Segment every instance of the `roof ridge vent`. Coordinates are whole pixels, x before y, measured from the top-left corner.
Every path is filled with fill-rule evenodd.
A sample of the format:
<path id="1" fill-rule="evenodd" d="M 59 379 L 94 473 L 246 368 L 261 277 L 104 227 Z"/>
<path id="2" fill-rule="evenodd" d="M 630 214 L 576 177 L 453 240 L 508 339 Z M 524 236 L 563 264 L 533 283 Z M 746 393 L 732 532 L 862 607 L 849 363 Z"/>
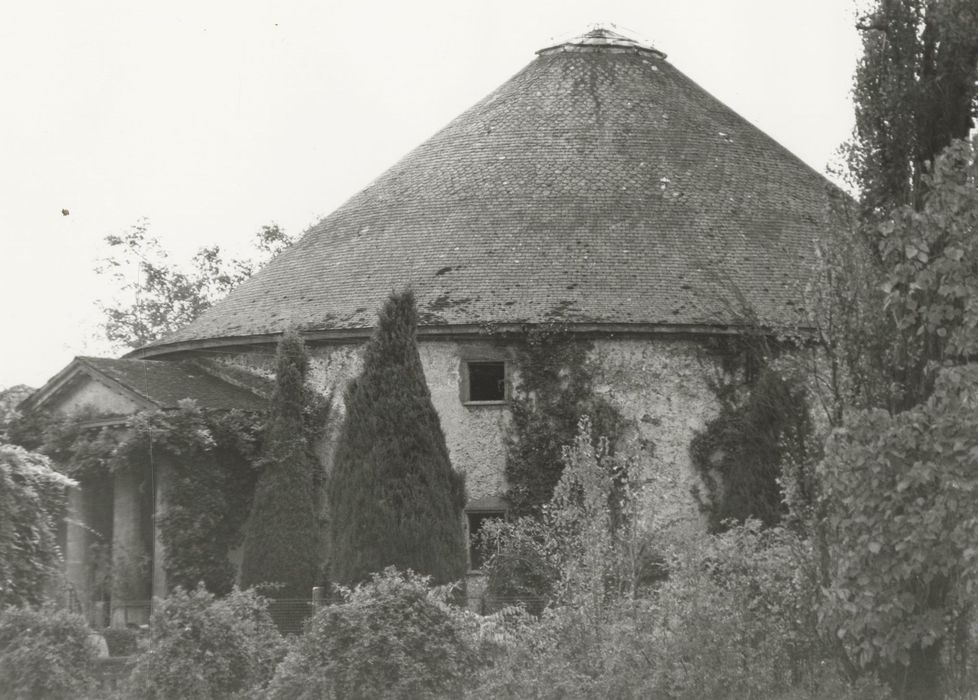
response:
<path id="1" fill-rule="evenodd" d="M 576 52 L 601 50 L 628 51 L 650 53 L 661 59 L 665 59 L 667 54 L 635 39 L 603 26 L 595 26 L 591 30 L 567 41 L 538 50 L 536 55 L 547 55 L 560 52 Z"/>

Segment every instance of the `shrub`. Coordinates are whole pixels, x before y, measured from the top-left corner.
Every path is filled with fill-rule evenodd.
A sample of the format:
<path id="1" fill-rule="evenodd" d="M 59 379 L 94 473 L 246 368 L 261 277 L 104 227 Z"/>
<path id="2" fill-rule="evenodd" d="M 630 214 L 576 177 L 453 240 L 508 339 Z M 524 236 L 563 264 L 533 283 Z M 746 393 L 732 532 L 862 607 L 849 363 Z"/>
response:
<path id="1" fill-rule="evenodd" d="M 862 680 L 859 688 L 852 688 L 816 632 L 815 605 L 819 593 L 809 542 L 783 529 L 763 530 L 756 520 L 721 535 L 676 542 L 667 551 L 670 576 L 645 598 L 610 598 L 602 606 L 564 605 L 551 608 L 512 633 L 503 653 L 479 673 L 469 697 L 519 698 L 660 697 L 691 699 L 721 697 L 837 698 L 884 697 L 872 678 Z"/>
<path id="2" fill-rule="evenodd" d="M 541 506 L 537 518 L 525 516 L 509 522 L 492 522 L 483 527 L 482 545 L 486 553 L 485 569 L 490 602 L 521 601 L 535 614 L 552 600 L 560 604 L 600 607 L 607 599 L 634 594 L 648 576 L 650 557 L 648 539 L 639 522 L 639 507 L 648 484 L 637 485 L 633 462 L 612 454 L 606 437 L 595 437 L 590 418 L 580 418 L 577 435 L 562 453 L 563 469 L 549 501 Z"/>
<path id="3" fill-rule="evenodd" d="M 49 609 L 36 610 L 17 608 L 8 608 L 0 613 L 0 697 L 15 700 L 41 698 L 48 700 L 73 699 L 87 696 L 94 688 L 95 647 L 89 641 L 90 630 L 82 617 L 68 612 Z"/>
<path id="4" fill-rule="evenodd" d="M 63 505 L 65 487 L 75 483 L 52 469 L 48 457 L 8 444 L 0 444 L 0 606 L 40 603 L 44 585 L 52 572 L 60 554 L 56 541 L 56 518 Z"/>
<path id="5" fill-rule="evenodd" d="M 345 396 L 346 418 L 338 441 L 329 487 L 331 576 L 338 582 L 350 586 L 391 565 L 430 575 L 437 584 L 449 583 L 466 575 L 467 553 L 461 521 L 465 498 L 464 477 L 453 469 L 439 419 L 431 400 L 415 339 L 417 316 L 413 294 L 407 292 L 391 297 L 380 312 L 377 326 L 365 349 L 362 373 L 350 383 Z"/>
<path id="6" fill-rule="evenodd" d="M 271 699 L 292 700 L 296 699 L 457 697 L 476 660 L 469 634 L 462 630 L 453 611 L 428 586 L 428 579 L 389 568 L 348 593 L 345 603 L 327 606 L 317 613 L 306 632 L 279 667 L 266 695 Z"/>
<path id="7" fill-rule="evenodd" d="M 139 657 L 126 689 L 130 696 L 151 699 L 181 698 L 187 700 L 231 697 L 261 687 L 271 677 L 283 651 L 283 642 L 268 613 L 266 601 L 252 591 L 235 590 L 224 598 L 218 599 L 201 587 L 191 592 L 178 589 L 155 610 L 151 622 L 151 647 Z"/>

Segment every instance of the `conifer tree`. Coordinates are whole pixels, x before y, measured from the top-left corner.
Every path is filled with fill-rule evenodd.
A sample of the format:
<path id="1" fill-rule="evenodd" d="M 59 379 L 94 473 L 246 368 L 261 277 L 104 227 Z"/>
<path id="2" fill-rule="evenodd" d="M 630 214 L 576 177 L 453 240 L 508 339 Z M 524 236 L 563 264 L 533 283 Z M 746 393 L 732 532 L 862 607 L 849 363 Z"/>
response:
<path id="1" fill-rule="evenodd" d="M 240 585 L 247 587 L 262 583 L 278 583 L 281 587 L 269 593 L 274 598 L 308 598 L 317 582 L 319 539 L 313 496 L 314 475 L 318 465 L 305 425 L 304 412 L 311 391 L 305 383 L 309 359 L 302 338 L 295 331 L 287 331 L 278 345 L 276 383 L 265 431 L 263 454 L 260 463 L 262 470 L 256 487 L 251 514 L 246 527 Z"/>
<path id="2" fill-rule="evenodd" d="M 391 296 L 379 314 L 378 324 L 366 347 L 362 373 L 348 387 L 345 398 L 346 420 L 341 432 L 329 484 L 331 573 L 333 580 L 348 585 L 366 580 L 369 574 L 393 566 L 431 576 L 438 584 L 460 579 L 466 571 L 466 552 L 461 519 L 465 498 L 463 477 L 453 470 L 440 423 L 427 387 L 415 339 L 417 316 L 413 294 L 409 291 Z"/>

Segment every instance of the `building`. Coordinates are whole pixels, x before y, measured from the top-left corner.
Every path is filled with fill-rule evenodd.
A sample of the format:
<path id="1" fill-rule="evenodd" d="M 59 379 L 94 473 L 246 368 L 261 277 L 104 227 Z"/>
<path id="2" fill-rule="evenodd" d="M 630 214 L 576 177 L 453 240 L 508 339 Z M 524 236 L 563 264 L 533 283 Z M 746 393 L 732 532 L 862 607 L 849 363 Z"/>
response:
<path id="1" fill-rule="evenodd" d="M 206 371 L 220 400 L 249 403 L 262 391 L 241 376 L 272 377 L 274 345 L 285 328 L 298 327 L 312 349 L 314 385 L 325 394 L 332 392 L 342 415 L 342 387 L 360 368 L 359 346 L 368 337 L 378 307 L 392 290 L 412 286 L 420 308 L 420 354 L 455 468 L 467 473 L 470 528 L 504 509 L 504 440 L 513 383 L 520 371 L 514 350 L 528 330 L 551 323 L 588 342 L 595 388 L 622 411 L 644 470 L 673 484 L 662 500 L 680 518 L 697 521 L 688 448 L 692 436 L 717 410 L 707 375 L 719 365 L 718 340 L 743 333 L 745 308 L 765 327 L 803 325 L 804 287 L 814 261 L 814 242 L 834 225 L 839 194 L 824 178 L 671 66 L 664 53 L 606 29 L 596 29 L 568 42 L 542 49 L 531 63 L 396 164 L 189 326 L 120 360 L 77 360 L 30 400 L 63 412 L 88 401 L 108 412 L 126 413 L 139 403 L 130 393 L 153 396 L 112 373 L 144 366 L 148 374 Z M 116 534 L 145 515 L 153 503 L 126 511 L 127 485 L 115 484 Z M 201 382 L 172 378 L 166 382 L 167 395 L 199 396 Z M 159 576 L 143 585 L 142 594 L 162 592 Z M 83 556 L 68 538 L 69 569 Z M 321 455 L 328 468 L 332 439 L 326 439 Z"/>

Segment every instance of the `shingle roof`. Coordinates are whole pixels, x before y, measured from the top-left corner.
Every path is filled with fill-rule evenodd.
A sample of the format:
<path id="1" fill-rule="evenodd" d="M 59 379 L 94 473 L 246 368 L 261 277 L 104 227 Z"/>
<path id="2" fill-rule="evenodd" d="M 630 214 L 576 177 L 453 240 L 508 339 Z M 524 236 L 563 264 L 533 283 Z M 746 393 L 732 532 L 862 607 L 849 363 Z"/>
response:
<path id="1" fill-rule="evenodd" d="M 669 64 L 661 52 L 595 34 L 541 51 L 533 62 L 400 161 L 197 320 L 159 344 L 272 334 L 292 325 L 304 330 L 357 329 L 373 325 L 376 310 L 392 290 L 413 286 L 423 326 L 560 321 L 599 324 L 713 325 L 735 323 L 731 296 L 749 302 L 764 323 L 797 323 L 802 287 L 813 258 L 812 241 L 833 221 L 829 206 L 840 194 L 822 177 Z"/>
<path id="2" fill-rule="evenodd" d="M 199 363 L 187 361 L 165 362 L 146 360 L 79 357 L 77 361 L 127 388 L 160 408 L 175 408 L 181 400 L 192 399 L 202 408 L 218 409 L 264 410 L 266 400 L 256 392 L 256 388 L 247 388 L 232 383 L 207 371 Z M 261 382 L 260 378 L 254 378 L 256 382 Z"/>

